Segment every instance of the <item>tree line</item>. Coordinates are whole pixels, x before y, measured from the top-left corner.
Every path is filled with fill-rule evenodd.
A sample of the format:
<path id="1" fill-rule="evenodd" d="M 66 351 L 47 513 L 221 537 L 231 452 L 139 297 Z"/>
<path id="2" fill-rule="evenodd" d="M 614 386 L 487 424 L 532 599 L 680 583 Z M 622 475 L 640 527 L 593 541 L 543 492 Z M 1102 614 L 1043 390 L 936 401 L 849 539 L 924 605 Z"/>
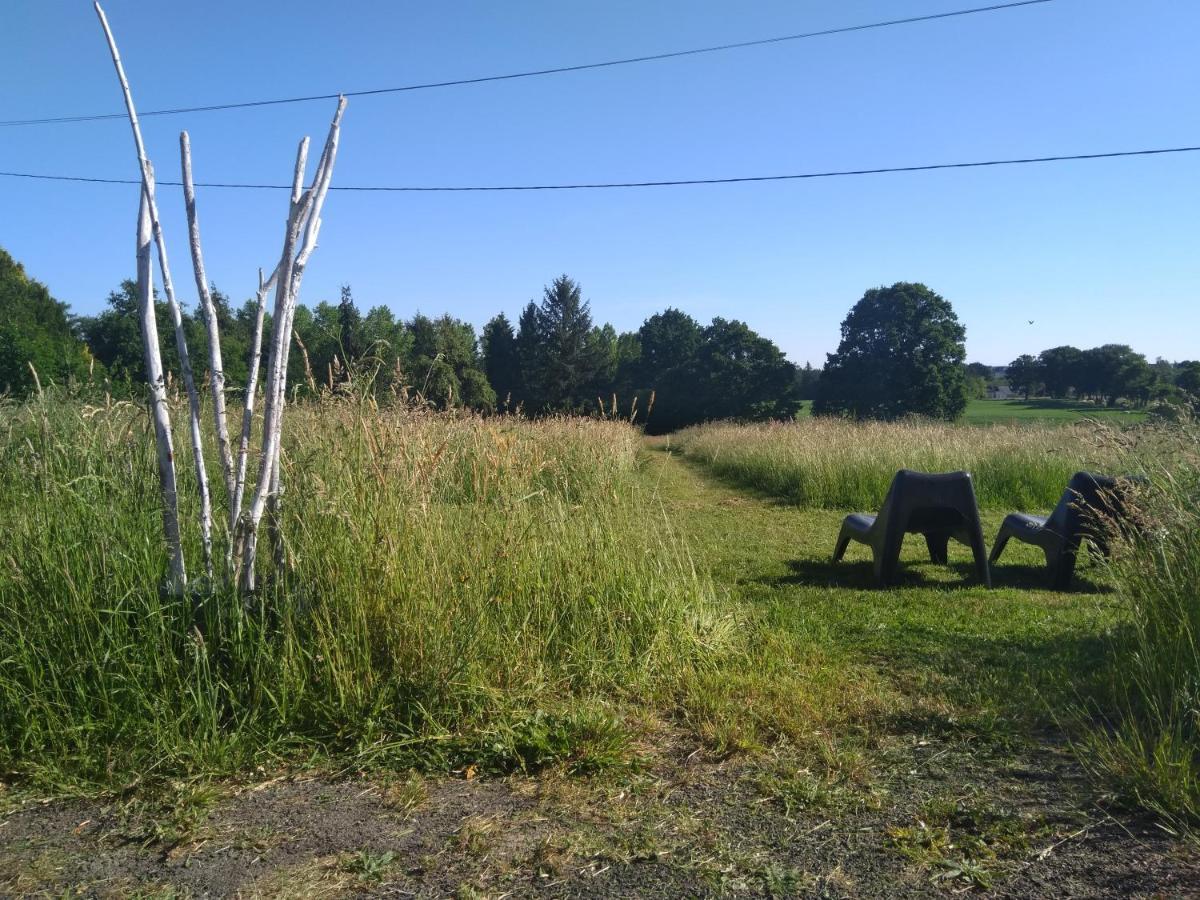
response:
<path id="1" fill-rule="evenodd" d="M 415 399 L 440 408 L 462 407 L 482 412 L 621 414 L 662 432 L 712 418 L 770 419 L 794 417 L 815 376 L 811 367 L 800 371 L 774 344 L 739 321 L 715 318 L 706 326 L 680 310 L 670 308 L 647 319 L 637 331 L 618 333 L 610 324 L 596 325 L 579 283 L 562 274 L 524 307 L 515 325 L 502 313 L 489 320 L 478 337 L 472 324 L 445 314 L 434 318 L 419 312 L 403 320 L 382 304 L 362 313 L 346 285 L 337 303 L 323 302 L 296 310 L 288 382 L 297 393 L 353 391 Z M 146 382 L 134 281 L 125 281 L 108 296 L 104 310 L 93 316 L 75 316 L 5 252 L 0 249 L 0 392 L 23 394 L 34 389 L 34 371 L 42 379 L 60 383 L 107 380 L 111 389 L 135 389 Z M 232 395 L 245 388 L 251 337 L 258 308 L 252 299 L 235 308 L 227 295 L 213 287 L 212 298 L 221 336 L 226 383 Z M 200 316 L 184 313 L 184 328 L 194 361 L 208 359 L 208 332 Z M 163 367 L 177 376 L 180 364 L 173 342 L 163 342 Z M 161 331 L 173 330 L 166 303 L 155 303 Z"/>
<path id="2" fill-rule="evenodd" d="M 1047 349 L 1036 355 L 1022 354 L 1007 366 L 1007 379 L 1011 388 L 1029 398 L 1034 396 L 1087 399 L 1114 406 L 1122 397 L 1140 406 L 1153 402 L 1177 403 L 1188 397 L 1200 396 L 1200 361 L 1173 362 L 1160 358 L 1151 364 L 1145 356 L 1122 344 L 1107 344 L 1090 349 L 1081 349 L 1067 345 Z"/>
<path id="3" fill-rule="evenodd" d="M 471 324 L 449 315 L 399 318 L 383 304 L 361 312 L 348 285 L 338 300 L 296 309 L 288 382 L 296 393 L 356 391 L 423 402 L 441 409 L 460 407 L 483 412 L 619 414 L 660 433 L 711 419 L 787 420 L 811 400 L 813 414 L 891 420 L 913 415 L 954 421 L 996 376 L 992 366 L 966 362 L 965 330 L 949 301 L 923 284 L 903 282 L 867 291 L 842 322 L 840 343 L 821 369 L 794 366 L 774 343 L 739 321 L 717 317 L 706 325 L 674 307 L 648 317 L 637 331 L 619 332 L 609 324 L 597 324 L 579 283 L 562 274 L 524 307 L 514 324 L 503 312 L 489 320 L 478 335 Z M 134 282 L 122 282 L 98 315 L 77 317 L 0 249 L 0 392 L 25 393 L 34 388 L 34 373 L 57 383 L 107 379 L 111 387 L 133 389 L 145 382 Z M 1149 362 L 1126 345 L 1110 344 L 1087 350 L 1066 346 L 1016 358 L 1005 370 L 1010 387 L 1026 395 L 1116 402 L 1195 404 L 1200 396 L 1200 362 Z M 214 286 L 212 297 L 222 339 L 226 382 L 233 396 L 245 386 L 250 342 L 257 309 L 252 299 L 237 307 Z M 198 316 L 184 315 L 184 328 L 195 359 L 208 359 L 208 330 Z M 180 370 L 173 342 L 163 342 L 164 365 L 169 373 Z M 173 329 L 165 303 L 156 305 L 162 332 Z"/>
<path id="4" fill-rule="evenodd" d="M 980 363 L 966 363 L 965 330 L 948 300 L 921 283 L 900 283 L 867 291 L 842 323 L 838 350 L 828 355 L 824 370 L 815 379 L 813 413 L 867 419 L 894 419 L 913 415 L 949 420 L 960 418 L 970 399 L 985 397 L 987 384 L 995 378 L 993 368 Z M 1094 401 L 1112 406 L 1123 400 L 1137 407 L 1157 403 L 1162 414 L 1172 416 L 1189 409 L 1200 412 L 1200 362 L 1156 360 L 1153 364 L 1126 345 L 1108 344 L 1085 351 L 1065 345 L 1015 359 L 1004 372 L 1012 388 L 1025 394 Z"/>

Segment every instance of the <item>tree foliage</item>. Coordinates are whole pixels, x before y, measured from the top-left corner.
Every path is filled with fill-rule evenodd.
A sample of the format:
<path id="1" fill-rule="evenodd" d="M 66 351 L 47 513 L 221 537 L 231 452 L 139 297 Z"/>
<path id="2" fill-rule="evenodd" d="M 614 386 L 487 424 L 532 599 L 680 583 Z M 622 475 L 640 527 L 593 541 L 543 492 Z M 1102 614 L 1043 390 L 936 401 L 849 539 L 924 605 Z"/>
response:
<path id="1" fill-rule="evenodd" d="M 1092 399 L 1112 406 L 1122 399 L 1141 405 L 1175 390 L 1186 363 L 1174 364 L 1161 358 L 1152 365 L 1143 356 L 1124 344 L 1107 344 L 1084 351 L 1067 344 L 1044 350 L 1036 357 L 1024 354 L 1008 366 L 1010 385 L 1028 395 L 1043 391 L 1052 398 Z"/>
<path id="2" fill-rule="evenodd" d="M 4 250 L 0 249 L 0 392 L 26 393 L 35 386 L 32 365 L 43 382 L 64 382 L 88 377 L 91 360 L 88 350 L 77 334 L 66 305 L 54 299 L 45 285 L 28 277 L 23 268 Z"/>
<path id="3" fill-rule="evenodd" d="M 481 349 L 485 374 L 496 395 L 498 403 L 504 408 L 506 403 L 511 405 L 514 397 L 520 393 L 520 365 L 517 349 L 516 335 L 511 323 L 504 314 L 500 313 L 488 322 L 483 329 L 481 340 Z"/>
<path id="4" fill-rule="evenodd" d="M 1032 394 L 1038 393 L 1042 386 L 1042 371 L 1038 359 L 1028 354 L 1023 354 L 1009 363 L 1006 373 L 1009 384 L 1012 390 L 1022 393 L 1027 401 Z"/>
<path id="5" fill-rule="evenodd" d="M 952 421 L 964 413 L 967 399 L 965 361 L 965 330 L 948 301 L 921 283 L 897 283 L 889 287 L 869 290 L 848 314 L 841 327 L 841 341 L 836 352 L 828 355 L 813 410 L 817 414 L 845 415 L 861 419 L 894 419 L 913 414 Z"/>
<path id="6" fill-rule="evenodd" d="M 533 413 L 548 410 L 581 410 L 596 397 L 596 389 L 602 385 L 609 342 L 593 328 L 589 303 L 583 299 L 581 286 L 567 275 L 561 275 L 544 288 L 541 303 L 530 303 L 521 317 L 517 342 L 520 348 L 524 407 Z"/>

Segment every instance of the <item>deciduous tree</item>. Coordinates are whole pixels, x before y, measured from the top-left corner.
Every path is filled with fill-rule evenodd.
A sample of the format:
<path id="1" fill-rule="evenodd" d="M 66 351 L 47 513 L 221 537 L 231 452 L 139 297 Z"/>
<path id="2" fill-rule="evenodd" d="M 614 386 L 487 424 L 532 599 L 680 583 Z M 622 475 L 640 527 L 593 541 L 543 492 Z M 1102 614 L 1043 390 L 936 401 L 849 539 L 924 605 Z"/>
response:
<path id="1" fill-rule="evenodd" d="M 1026 400 L 1042 388 L 1042 369 L 1038 359 L 1029 354 L 1023 354 L 1009 363 L 1006 374 L 1010 387 L 1015 391 L 1021 392 Z"/>
<path id="2" fill-rule="evenodd" d="M 851 310 L 841 326 L 841 341 L 836 352 L 828 355 L 813 411 L 818 414 L 846 415 L 862 419 L 893 419 L 912 414 L 950 420 L 960 417 L 966 408 L 965 331 L 948 301 L 924 285 L 916 283 L 898 283 L 888 287 L 869 290 Z"/>

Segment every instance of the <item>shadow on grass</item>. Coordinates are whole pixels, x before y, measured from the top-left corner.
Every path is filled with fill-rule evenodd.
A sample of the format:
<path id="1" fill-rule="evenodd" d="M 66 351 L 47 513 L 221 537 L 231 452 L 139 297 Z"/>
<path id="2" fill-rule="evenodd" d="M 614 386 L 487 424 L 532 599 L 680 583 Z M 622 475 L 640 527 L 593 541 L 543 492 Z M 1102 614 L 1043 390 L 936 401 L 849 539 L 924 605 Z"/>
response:
<path id="1" fill-rule="evenodd" d="M 886 673 L 915 704 L 879 718 L 884 733 L 953 736 L 1002 749 L 1014 740 L 1060 733 L 1067 724 L 1078 721 L 1081 711 L 1102 702 L 1113 649 L 1120 639 L 1117 632 L 1105 634 L 1090 612 L 1075 620 L 1069 602 L 1047 620 L 1040 604 L 1047 594 L 1044 568 L 1036 566 L 1007 566 L 992 574 L 997 588 L 1037 590 L 1029 599 L 988 592 L 976 579 L 969 562 L 944 566 L 914 561 L 902 566 L 902 584 L 885 591 L 876 588 L 871 563 L 865 559 L 835 564 L 830 559 L 800 559 L 789 562 L 790 574 L 761 580 L 772 585 L 818 586 L 853 591 L 844 596 L 792 594 L 776 601 L 781 628 L 816 618 L 831 629 L 826 636 Z M 1097 595 L 1111 592 L 1111 588 L 1081 579 L 1074 594 Z M 973 603 L 993 598 L 995 603 L 982 612 Z"/>
<path id="2" fill-rule="evenodd" d="M 974 634 L 909 623 L 884 643 L 864 632 L 859 635 L 865 647 L 886 652 L 890 667 L 902 683 L 909 683 L 914 696 L 950 702 L 950 710 L 937 701 L 886 716 L 881 724 L 894 733 L 923 732 L 929 734 L 995 738 L 1057 734 L 1078 725 L 1084 710 L 1095 712 L 1104 706 L 1115 641 L 1099 634 L 1058 634 L 1053 636 Z"/>
<path id="3" fill-rule="evenodd" d="M 787 561 L 790 574 L 781 576 L 769 576 L 757 579 L 758 583 L 773 586 L 788 585 L 863 590 L 880 589 L 876 583 L 871 562 L 866 560 L 834 562 L 829 558 L 809 557 Z M 902 562 L 900 570 L 901 582 L 889 590 L 913 588 L 946 592 L 984 588 L 976 577 L 973 564 L 965 562 L 952 562 L 947 566 L 924 562 Z M 992 568 L 993 587 L 1048 591 L 1045 567 L 1031 565 L 1003 565 Z M 1092 595 L 1112 593 L 1112 587 L 1094 582 L 1084 575 L 1076 575 L 1071 593 Z M 957 578 L 950 580 L 938 576 L 950 572 Z"/>

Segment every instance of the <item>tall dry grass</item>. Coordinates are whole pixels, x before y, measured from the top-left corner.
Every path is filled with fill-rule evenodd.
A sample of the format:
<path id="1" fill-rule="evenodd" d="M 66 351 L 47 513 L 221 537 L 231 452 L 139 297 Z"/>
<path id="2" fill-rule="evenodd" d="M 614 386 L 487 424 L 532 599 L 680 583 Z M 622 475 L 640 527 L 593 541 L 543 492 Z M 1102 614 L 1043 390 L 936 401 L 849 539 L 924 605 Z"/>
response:
<path id="1" fill-rule="evenodd" d="M 855 422 L 824 418 L 749 426 L 719 422 L 686 429 L 673 436 L 673 443 L 715 474 L 727 480 L 805 507 L 877 509 L 896 471 L 902 468 L 931 472 L 966 470 L 972 473 L 980 506 L 1002 509 L 1033 510 L 1054 506 L 1073 472 L 1086 468 L 1106 469 L 1114 457 L 1106 441 L 1097 439 L 1097 425 L 1041 426 L 1031 425 L 967 428 L 931 422 Z"/>
<path id="2" fill-rule="evenodd" d="M 1190 828 L 1200 823 L 1200 426 L 1190 424 L 1145 430 L 1121 448 L 1130 465 L 1143 464 L 1150 477 L 1140 491 L 1138 516 L 1132 527 L 1120 528 L 1110 568 L 1123 619 L 1112 635 L 1112 664 L 1108 674 L 1109 695 L 1101 726 L 1093 730 L 1082 745 L 1087 762 L 1132 801 Z"/>
<path id="3" fill-rule="evenodd" d="M 436 415 L 336 401 L 288 408 L 283 505 L 291 571 L 266 586 L 257 615 L 226 591 L 174 600 L 160 592 L 165 566 L 151 439 L 143 409 L 127 403 L 88 406 L 49 397 L 24 405 L 0 406 L 0 770 L 42 780 L 110 782 L 159 772 L 224 771 L 291 754 L 334 754 L 442 764 L 464 759 L 499 767 L 536 765 L 555 759 L 586 768 L 625 739 L 613 711 L 623 702 L 661 689 L 699 659 L 710 591 L 637 483 L 638 433 L 621 423 L 566 419 L 531 422 Z M 200 554 L 195 525 L 183 535 L 193 570 Z M 182 469 L 181 497 L 191 498 L 190 475 Z"/>

